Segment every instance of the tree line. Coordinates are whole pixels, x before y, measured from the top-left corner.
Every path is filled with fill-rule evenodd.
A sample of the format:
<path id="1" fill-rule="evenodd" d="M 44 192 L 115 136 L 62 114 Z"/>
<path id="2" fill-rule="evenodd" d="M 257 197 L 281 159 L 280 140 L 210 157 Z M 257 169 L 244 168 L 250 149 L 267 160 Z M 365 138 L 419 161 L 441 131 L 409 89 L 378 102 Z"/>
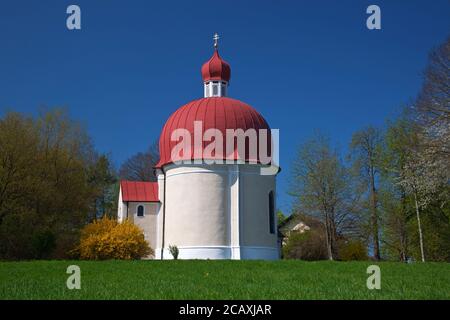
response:
<path id="1" fill-rule="evenodd" d="M 314 224 L 319 220 L 321 233 L 314 242 L 325 243 L 324 254 L 330 259 L 339 259 L 351 247 L 359 248 L 354 241 L 363 244 L 375 259 L 450 261 L 450 206 L 449 201 L 450 145 L 449 67 L 450 45 L 448 41 L 432 52 L 424 76 L 423 88 L 412 107 L 408 107 L 397 119 L 389 120 L 385 128 L 366 127 L 355 133 L 349 143 L 349 154 L 344 156 L 331 143 L 330 138 L 318 133 L 303 144 L 291 169 L 291 194 L 296 198 L 294 211 L 316 220 L 307 220 Z M 156 181 L 153 168 L 159 158 L 157 145 L 153 144 L 144 152 L 138 153 L 127 159 L 117 171 L 108 155 L 97 151 L 83 126 L 72 120 L 63 109 L 42 112 L 36 117 L 9 111 L 0 120 L 0 259 L 70 258 L 70 251 L 79 244 L 80 230 L 87 224 L 104 216 L 116 216 L 120 180 Z M 353 241 L 351 246 L 341 247 L 343 241 Z"/>
<path id="2" fill-rule="evenodd" d="M 318 133 L 300 146 L 297 157 L 292 166 L 290 194 L 295 197 L 294 211 L 323 222 L 328 260 L 339 259 L 342 239 L 359 241 L 367 247 L 375 260 L 386 259 L 403 261 L 416 260 L 450 261 L 450 115 L 449 96 L 450 43 L 448 39 L 444 44 L 432 51 L 424 77 L 423 86 L 412 106 L 405 107 L 401 115 L 391 120 L 382 128 L 368 126 L 354 133 L 350 141 L 348 155 L 342 155 L 331 143 L 328 136 Z"/>
<path id="3" fill-rule="evenodd" d="M 36 117 L 14 112 L 7 112 L 0 120 L 0 259 L 70 258 L 70 251 L 78 245 L 80 230 L 87 224 L 104 216 L 116 217 L 119 187 L 118 182 L 120 178 L 134 180 L 154 180 L 152 167 L 158 157 L 153 146 L 148 152 L 138 154 L 130 158 L 117 171 L 113 166 L 109 155 L 96 151 L 90 137 L 81 124 L 71 120 L 64 108 L 47 111 L 43 111 Z"/>

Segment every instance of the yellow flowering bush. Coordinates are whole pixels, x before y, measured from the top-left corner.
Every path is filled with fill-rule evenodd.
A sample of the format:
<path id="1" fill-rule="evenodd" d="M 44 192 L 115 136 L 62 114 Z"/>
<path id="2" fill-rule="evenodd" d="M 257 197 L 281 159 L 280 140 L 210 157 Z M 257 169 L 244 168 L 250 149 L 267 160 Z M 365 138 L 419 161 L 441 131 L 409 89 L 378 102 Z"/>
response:
<path id="1" fill-rule="evenodd" d="M 107 217 L 105 217 L 100 220 L 94 222 L 86 226 L 82 229 L 80 243 L 78 250 L 81 259 L 96 260 L 114 259 L 127 260 L 138 259 L 153 254 L 153 250 L 149 246 L 148 242 L 144 240 L 144 235 L 142 230 L 131 222 L 127 220 L 121 223 Z"/>

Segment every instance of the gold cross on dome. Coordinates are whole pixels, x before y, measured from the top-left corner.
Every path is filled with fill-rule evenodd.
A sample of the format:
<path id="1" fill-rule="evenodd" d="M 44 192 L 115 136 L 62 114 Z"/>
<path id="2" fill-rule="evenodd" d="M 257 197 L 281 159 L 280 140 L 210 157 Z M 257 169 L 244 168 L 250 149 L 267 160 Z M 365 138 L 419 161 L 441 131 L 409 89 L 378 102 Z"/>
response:
<path id="1" fill-rule="evenodd" d="M 220 38 L 218 34 L 216 33 L 215 33 L 213 38 L 214 42 L 214 48 L 217 49 L 218 47 L 218 41 Z"/>

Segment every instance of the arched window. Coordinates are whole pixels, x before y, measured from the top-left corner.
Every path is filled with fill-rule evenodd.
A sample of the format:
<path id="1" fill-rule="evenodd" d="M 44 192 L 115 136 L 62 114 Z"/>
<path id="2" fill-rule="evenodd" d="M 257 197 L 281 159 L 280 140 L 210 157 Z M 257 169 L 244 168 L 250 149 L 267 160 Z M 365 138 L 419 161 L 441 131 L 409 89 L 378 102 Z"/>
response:
<path id="1" fill-rule="evenodd" d="M 139 205 L 137 208 L 137 216 L 139 217 L 143 217 L 144 215 L 144 207 L 143 205 Z"/>
<path id="2" fill-rule="evenodd" d="M 269 193 L 269 222 L 270 234 L 274 234 L 275 232 L 275 208 L 274 197 L 274 193 L 275 192 L 271 191 Z"/>

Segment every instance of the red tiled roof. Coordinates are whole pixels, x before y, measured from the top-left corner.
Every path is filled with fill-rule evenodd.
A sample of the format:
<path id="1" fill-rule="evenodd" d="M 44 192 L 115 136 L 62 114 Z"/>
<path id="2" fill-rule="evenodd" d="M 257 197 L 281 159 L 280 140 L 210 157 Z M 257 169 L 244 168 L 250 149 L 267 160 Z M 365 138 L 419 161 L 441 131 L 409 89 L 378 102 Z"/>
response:
<path id="1" fill-rule="evenodd" d="M 122 201 L 150 202 L 159 202 L 158 193 L 158 182 L 150 182 L 130 181 L 122 180 L 120 183 L 121 187 L 122 197 Z"/>

